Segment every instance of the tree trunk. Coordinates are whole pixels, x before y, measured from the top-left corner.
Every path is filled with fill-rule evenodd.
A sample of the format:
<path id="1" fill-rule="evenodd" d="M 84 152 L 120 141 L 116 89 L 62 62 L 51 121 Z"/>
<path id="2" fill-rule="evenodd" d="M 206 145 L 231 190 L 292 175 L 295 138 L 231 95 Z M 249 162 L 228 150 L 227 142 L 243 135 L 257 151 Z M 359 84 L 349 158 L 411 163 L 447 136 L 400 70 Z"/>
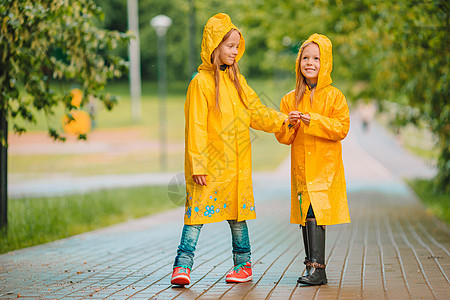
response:
<path id="1" fill-rule="evenodd" d="M 7 141 L 8 128 L 7 123 L 6 112 L 4 108 L 0 108 L 0 229 L 6 231 L 7 225 L 7 146 L 8 148 Z"/>

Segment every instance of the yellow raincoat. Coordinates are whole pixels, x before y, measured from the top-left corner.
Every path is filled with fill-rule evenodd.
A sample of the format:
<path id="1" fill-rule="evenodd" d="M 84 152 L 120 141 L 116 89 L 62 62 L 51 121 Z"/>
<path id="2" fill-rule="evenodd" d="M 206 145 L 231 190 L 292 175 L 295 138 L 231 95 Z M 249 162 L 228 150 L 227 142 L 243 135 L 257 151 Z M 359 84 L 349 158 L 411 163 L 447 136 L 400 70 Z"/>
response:
<path id="1" fill-rule="evenodd" d="M 189 85 L 185 107 L 185 169 L 186 185 L 185 224 L 202 224 L 230 220 L 242 221 L 256 218 L 252 184 L 250 127 L 272 133 L 280 130 L 287 116 L 261 104 L 256 94 L 248 85 L 244 77 L 240 76 L 239 80 L 243 89 L 243 104 L 233 83 L 228 74 L 228 70 L 220 72 L 220 106 L 221 114 L 217 112 L 215 105 L 215 83 L 211 55 L 213 51 L 232 28 L 237 29 L 232 23 L 230 17 L 225 14 L 218 14 L 209 19 L 204 29 L 201 54 L 202 62 L 198 69 L 199 73 L 194 77 Z M 193 182 L 192 175 L 206 175 L 207 186 L 202 186 Z M 245 50 L 245 42 L 241 34 L 239 49 L 236 61 L 241 58 Z"/>
<path id="2" fill-rule="evenodd" d="M 291 146 L 291 223 L 304 225 L 308 209 L 311 203 L 318 225 L 330 225 L 350 222 L 342 155 L 341 140 L 345 138 L 348 132 L 350 123 L 349 112 L 345 97 L 339 89 L 331 86 L 332 81 L 330 74 L 332 70 L 332 45 L 330 40 L 323 35 L 313 34 L 303 45 L 310 42 L 314 42 L 319 45 L 320 53 L 320 67 L 317 85 L 313 96 L 312 107 L 310 99 L 311 92 L 308 86 L 299 107 L 295 107 L 295 92 L 291 91 L 282 98 L 280 110 L 287 114 L 292 111 L 298 111 L 311 115 L 311 120 L 309 126 L 303 123 L 296 129 L 286 129 L 284 126 L 282 131 L 275 134 L 278 141 Z M 300 50 L 296 62 L 296 71 L 300 62 Z M 297 77 L 303 75 L 296 73 Z"/>

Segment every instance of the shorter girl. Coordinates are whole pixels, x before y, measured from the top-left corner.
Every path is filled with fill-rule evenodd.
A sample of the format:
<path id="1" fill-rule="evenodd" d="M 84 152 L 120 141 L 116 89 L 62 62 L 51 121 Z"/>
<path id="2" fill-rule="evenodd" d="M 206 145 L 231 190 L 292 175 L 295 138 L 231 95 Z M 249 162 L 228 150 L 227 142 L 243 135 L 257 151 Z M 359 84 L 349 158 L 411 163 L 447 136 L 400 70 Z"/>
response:
<path id="1" fill-rule="evenodd" d="M 342 157 L 341 140 L 345 138 L 349 129 L 349 110 L 344 96 L 340 90 L 331 86 L 332 56 L 332 45 L 330 40 L 323 35 L 313 34 L 303 44 L 299 51 L 296 63 L 296 88 L 281 99 L 281 111 L 289 115 L 289 129 L 284 128 L 281 132 L 275 134 L 278 141 L 283 144 L 292 145 L 291 152 L 291 223 L 301 224 L 305 253 L 306 274 L 298 279 L 299 283 L 311 285 L 319 285 L 327 283 L 325 268 L 325 225 L 330 225 L 350 222 Z"/>

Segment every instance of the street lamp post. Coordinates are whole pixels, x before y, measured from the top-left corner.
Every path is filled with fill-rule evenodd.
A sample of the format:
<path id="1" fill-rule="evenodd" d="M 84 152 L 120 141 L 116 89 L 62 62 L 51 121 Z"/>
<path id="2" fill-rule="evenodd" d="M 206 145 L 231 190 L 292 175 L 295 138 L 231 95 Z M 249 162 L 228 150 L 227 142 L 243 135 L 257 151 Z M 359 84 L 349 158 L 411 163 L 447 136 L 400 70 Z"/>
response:
<path id="1" fill-rule="evenodd" d="M 127 0 L 128 20 L 129 30 L 135 34 L 135 38 L 131 39 L 129 43 L 130 72 L 129 70 L 130 78 L 131 109 L 132 117 L 133 121 L 139 121 L 141 118 L 141 85 L 140 62 L 140 40 L 139 36 L 138 5 L 138 0 Z"/>
<path id="2" fill-rule="evenodd" d="M 157 45 L 158 67 L 158 86 L 159 108 L 159 119 L 160 141 L 160 166 L 163 171 L 167 170 L 167 140 L 166 133 L 167 129 L 166 118 L 166 97 L 167 91 L 166 68 L 166 46 L 165 39 L 166 33 L 172 22 L 170 18 L 164 15 L 159 15 L 151 19 L 150 24 L 156 30 L 157 36 Z"/>

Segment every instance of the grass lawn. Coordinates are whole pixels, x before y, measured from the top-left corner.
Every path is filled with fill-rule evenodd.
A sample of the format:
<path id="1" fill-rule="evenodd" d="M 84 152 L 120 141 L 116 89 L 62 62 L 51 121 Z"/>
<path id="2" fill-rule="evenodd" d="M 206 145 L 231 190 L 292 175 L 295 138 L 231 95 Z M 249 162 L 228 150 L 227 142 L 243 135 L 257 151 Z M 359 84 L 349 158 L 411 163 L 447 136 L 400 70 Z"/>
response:
<path id="1" fill-rule="evenodd" d="M 416 180 L 411 180 L 407 182 L 410 186 L 420 198 L 427 207 L 427 209 L 444 222 L 448 225 L 450 225 L 450 206 L 449 204 L 450 194 L 442 194 L 436 195 L 434 192 L 433 194 L 432 181 L 427 180 L 420 179 Z"/>
<path id="2" fill-rule="evenodd" d="M 21 199 L 13 199 L 8 202 L 8 229 L 7 234 L 1 232 L 0 239 L 0 253 L 53 241 L 106 226 L 153 214 L 176 206 L 168 197 L 168 186 L 154 186 L 152 187 L 144 187 L 121 189 L 115 189 L 92 192 L 86 194 L 47 198 Z"/>

